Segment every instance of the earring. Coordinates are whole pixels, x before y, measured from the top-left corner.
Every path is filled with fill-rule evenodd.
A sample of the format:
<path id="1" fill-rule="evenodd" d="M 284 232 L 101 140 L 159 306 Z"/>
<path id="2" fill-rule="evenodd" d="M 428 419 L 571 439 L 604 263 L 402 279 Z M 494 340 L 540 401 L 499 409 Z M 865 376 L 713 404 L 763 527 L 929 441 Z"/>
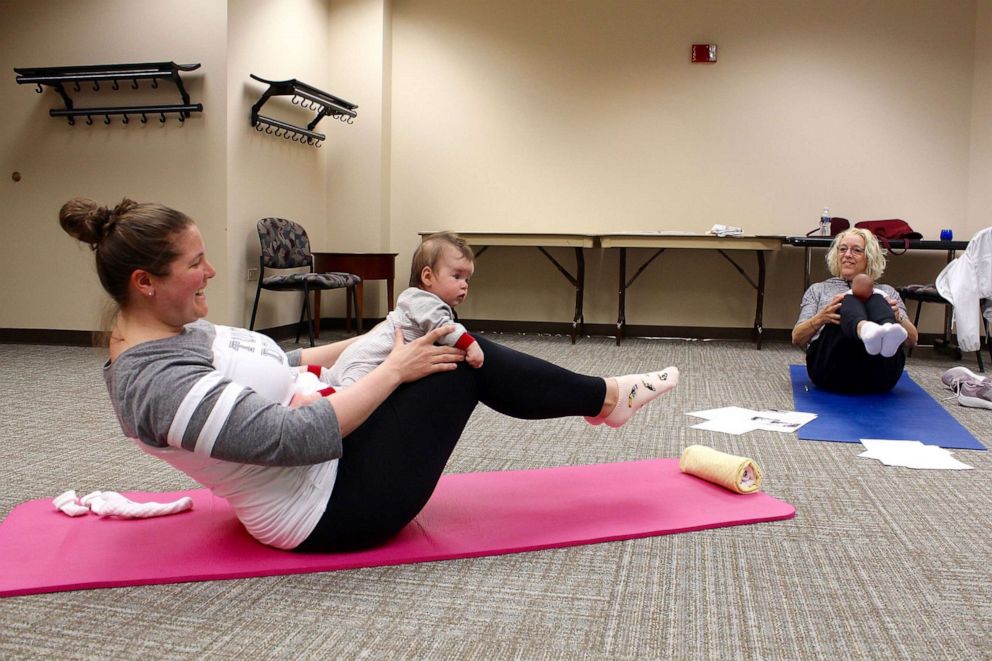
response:
<path id="1" fill-rule="evenodd" d="M 148 296 L 152 296 L 154 295 L 154 291 L 150 289 L 147 293 Z"/>

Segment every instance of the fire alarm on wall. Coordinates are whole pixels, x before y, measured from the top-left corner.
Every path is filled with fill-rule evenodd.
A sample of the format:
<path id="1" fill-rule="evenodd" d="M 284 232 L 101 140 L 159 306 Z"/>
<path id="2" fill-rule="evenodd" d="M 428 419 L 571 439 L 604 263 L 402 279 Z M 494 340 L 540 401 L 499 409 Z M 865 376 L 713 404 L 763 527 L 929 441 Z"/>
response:
<path id="1" fill-rule="evenodd" d="M 717 60 L 717 44 L 693 44 L 691 47 L 691 62 L 696 63 L 715 63 Z"/>

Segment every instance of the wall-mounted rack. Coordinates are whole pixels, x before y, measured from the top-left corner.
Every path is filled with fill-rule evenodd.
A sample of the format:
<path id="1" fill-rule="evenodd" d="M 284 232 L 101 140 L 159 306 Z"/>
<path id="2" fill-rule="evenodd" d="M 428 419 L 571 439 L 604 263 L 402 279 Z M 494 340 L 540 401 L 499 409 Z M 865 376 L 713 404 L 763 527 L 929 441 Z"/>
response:
<path id="1" fill-rule="evenodd" d="M 69 125 L 74 125 L 77 117 L 86 117 L 86 124 L 93 124 L 93 116 L 104 116 L 104 124 L 111 124 L 111 115 L 123 115 L 122 124 L 129 124 L 129 115 L 141 115 L 140 122 L 145 124 L 150 116 L 158 115 L 160 122 L 165 122 L 168 115 L 177 115 L 181 124 L 194 112 L 202 112 L 202 104 L 192 104 L 179 73 L 197 70 L 201 64 L 177 64 L 173 62 L 147 63 L 73 66 L 33 68 L 15 68 L 18 84 L 35 84 L 37 93 L 43 93 L 45 86 L 51 87 L 58 93 L 65 105 L 65 109 L 50 109 L 49 114 L 54 117 L 67 117 Z M 149 80 L 152 88 L 157 90 L 160 80 L 169 80 L 176 86 L 182 99 L 182 104 L 117 106 L 77 108 L 67 89 L 67 84 L 76 92 L 82 91 L 82 83 L 91 84 L 93 91 L 101 91 L 101 82 L 114 90 L 120 90 L 122 80 L 134 90 L 139 89 L 141 80 Z"/>
<path id="2" fill-rule="evenodd" d="M 252 107 L 251 114 L 251 124 L 256 130 L 306 144 L 313 145 L 319 148 L 326 136 L 313 130 L 324 117 L 329 116 L 351 125 L 357 116 L 356 105 L 297 80 L 271 81 L 250 73 L 251 78 L 270 86 Z M 260 109 L 272 96 L 291 96 L 291 102 L 309 110 L 316 111 L 316 116 L 304 127 L 259 114 Z"/>

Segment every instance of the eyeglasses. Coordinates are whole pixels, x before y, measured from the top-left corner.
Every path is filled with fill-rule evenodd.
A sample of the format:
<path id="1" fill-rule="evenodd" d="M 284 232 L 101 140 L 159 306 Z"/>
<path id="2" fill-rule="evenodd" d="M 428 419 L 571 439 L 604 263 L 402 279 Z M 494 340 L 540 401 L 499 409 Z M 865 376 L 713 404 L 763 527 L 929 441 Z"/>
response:
<path id="1" fill-rule="evenodd" d="M 856 246 L 842 246 L 837 246 L 837 252 L 841 254 L 849 253 L 856 257 L 863 255 L 865 251 L 863 248 Z"/>

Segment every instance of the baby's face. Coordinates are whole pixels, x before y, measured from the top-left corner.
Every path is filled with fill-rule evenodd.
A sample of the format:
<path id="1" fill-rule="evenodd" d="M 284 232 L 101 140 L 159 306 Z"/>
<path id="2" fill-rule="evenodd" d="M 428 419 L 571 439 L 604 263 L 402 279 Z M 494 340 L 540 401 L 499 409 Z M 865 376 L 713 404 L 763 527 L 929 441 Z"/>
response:
<path id="1" fill-rule="evenodd" d="M 444 250 L 434 269 L 426 268 L 422 280 L 424 289 L 436 295 L 451 307 L 455 307 L 465 300 L 468 292 L 469 281 L 474 272 L 474 263 L 465 258 L 454 246 L 445 246 Z"/>

